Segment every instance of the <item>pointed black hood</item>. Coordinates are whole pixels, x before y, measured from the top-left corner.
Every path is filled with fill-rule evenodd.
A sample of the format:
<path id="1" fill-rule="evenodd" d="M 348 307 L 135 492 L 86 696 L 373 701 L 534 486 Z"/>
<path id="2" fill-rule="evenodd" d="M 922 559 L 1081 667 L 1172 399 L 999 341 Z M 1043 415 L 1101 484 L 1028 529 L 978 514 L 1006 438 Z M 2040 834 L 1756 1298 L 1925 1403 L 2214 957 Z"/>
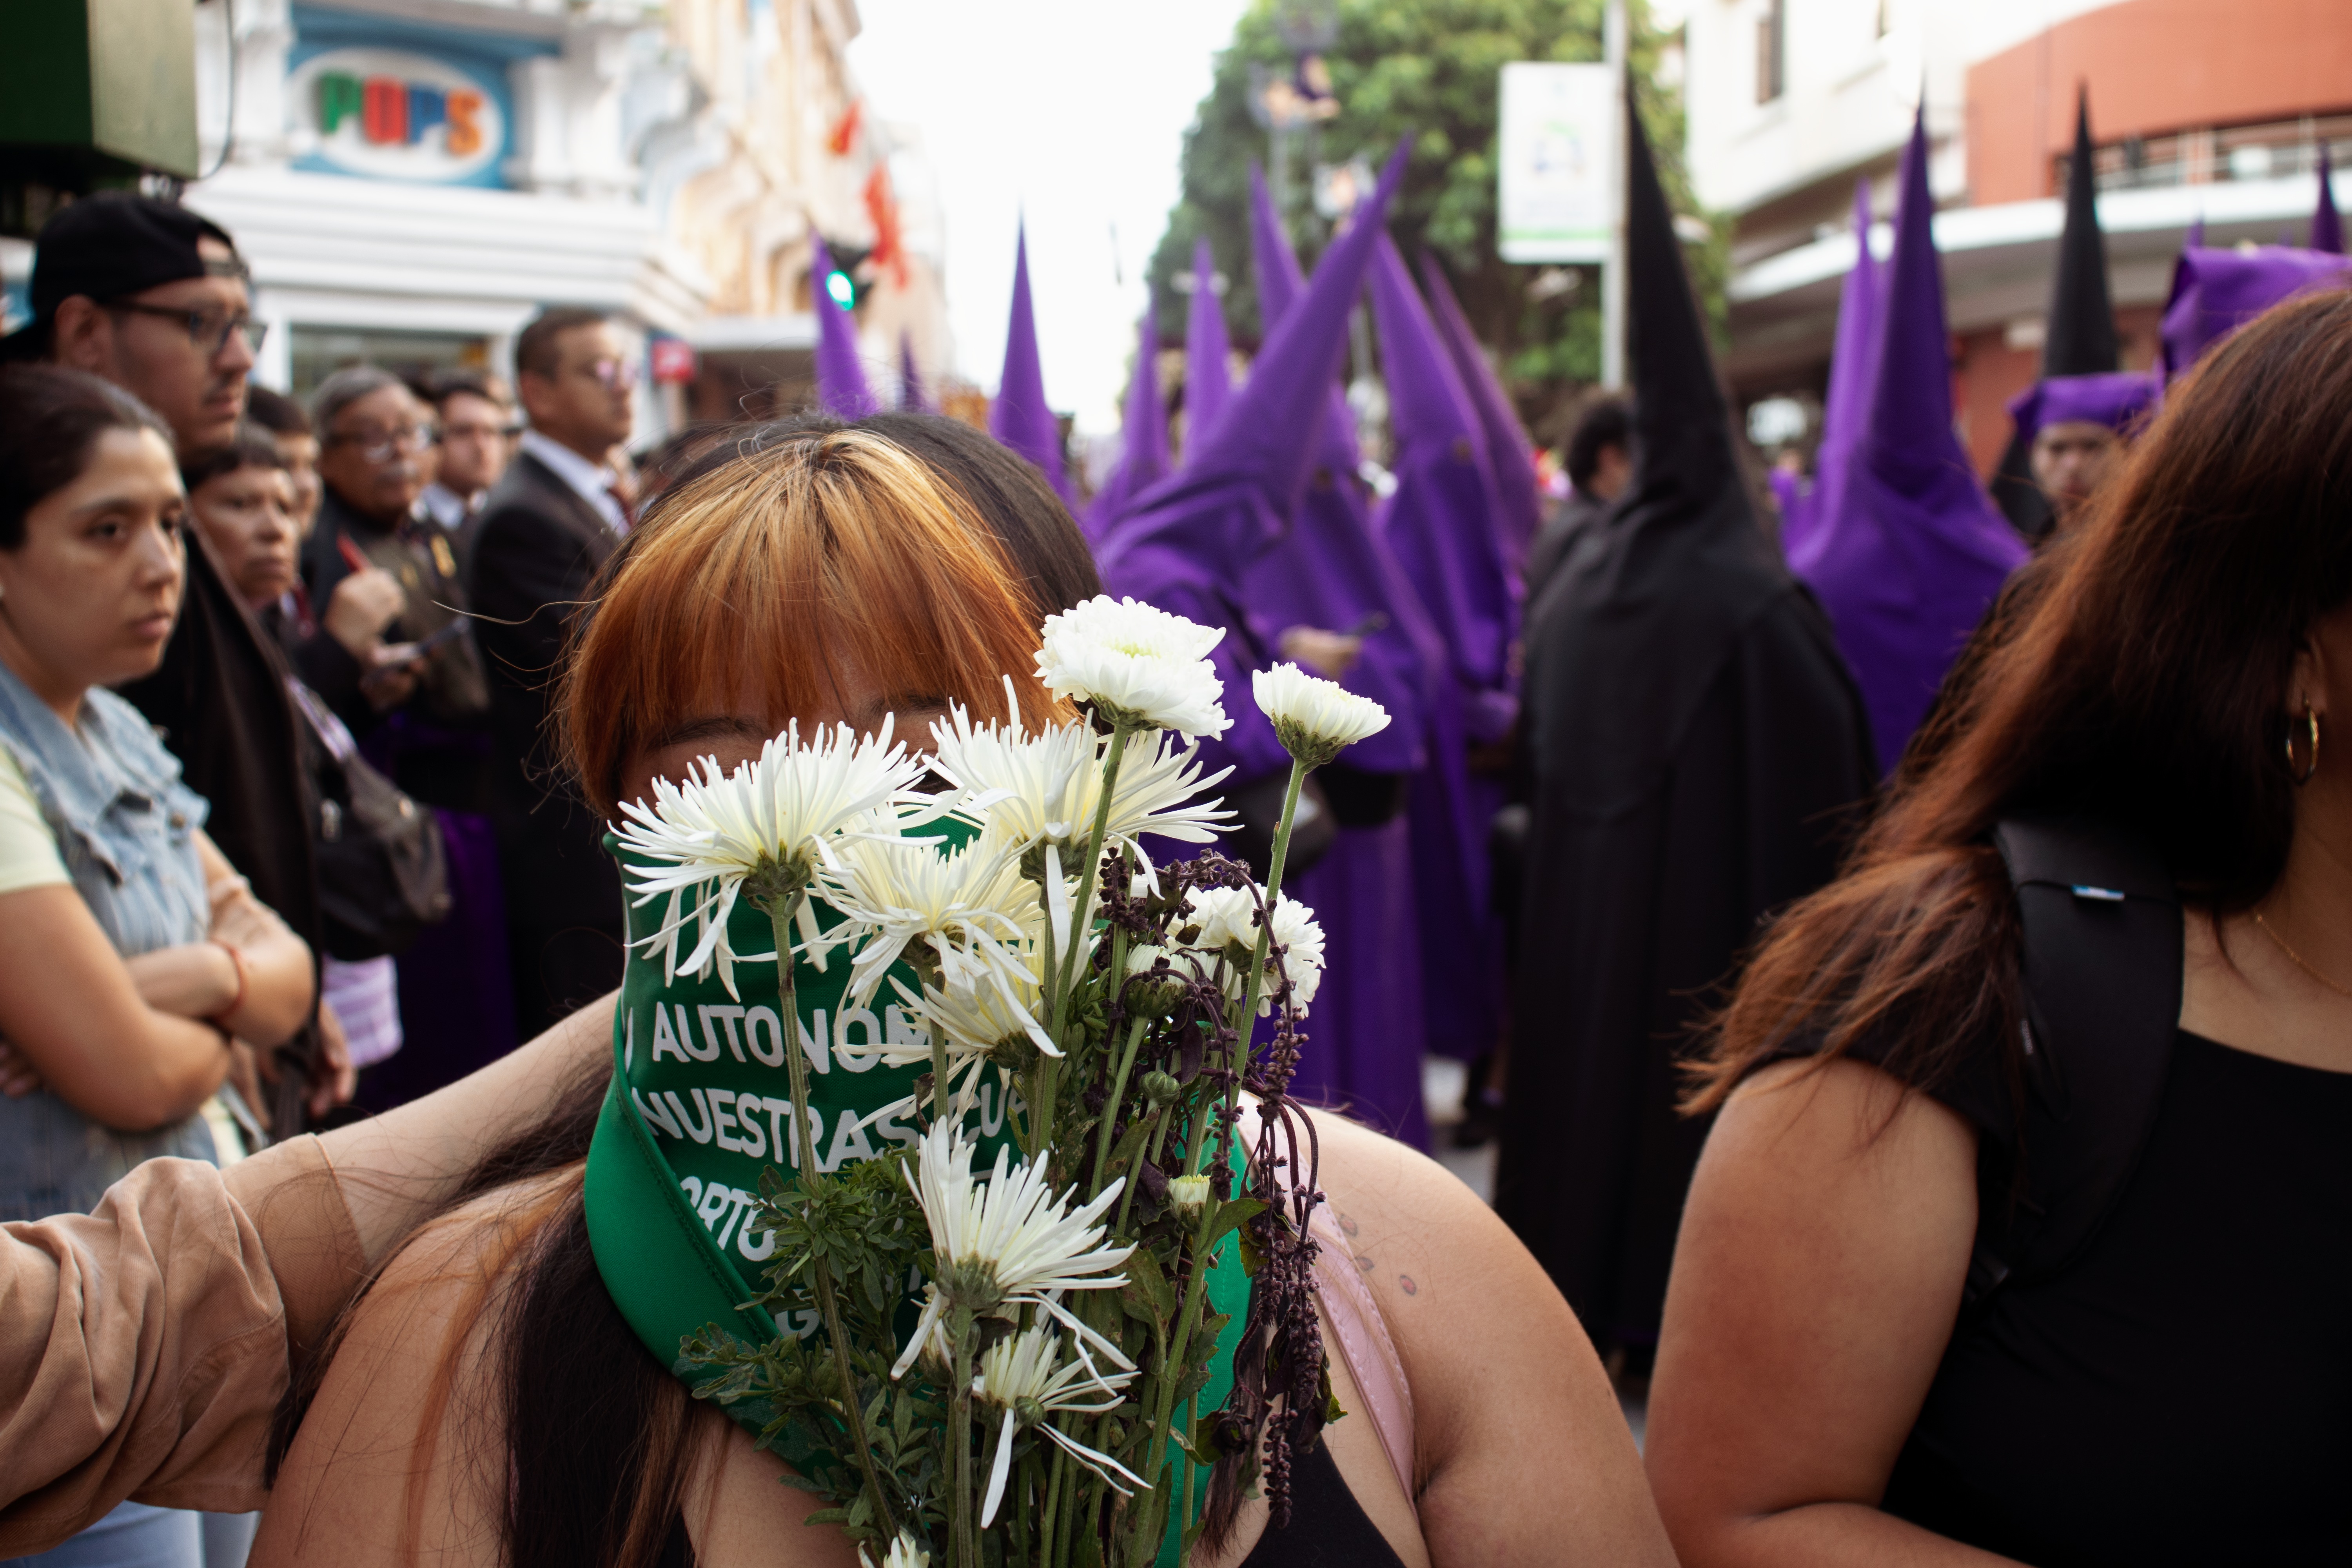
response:
<path id="1" fill-rule="evenodd" d="M 1640 119 L 1628 92 L 1628 342 L 1633 373 L 1634 478 L 1598 533 L 1557 571 L 1528 616 L 1524 724 L 1542 794 L 1552 808 L 1604 819 L 1635 807 L 1660 784 L 1698 705 L 1743 628 L 1776 603 L 1800 592 L 1763 531 L 1738 464 L 1729 409 Z"/>
<path id="2" fill-rule="evenodd" d="M 2077 125 L 2046 324 L 2042 376 L 2109 374 L 2120 368 L 2120 350 L 2110 296 L 2105 242 L 2096 214 L 2094 151 L 2087 114 L 2087 87 L 2078 89 Z M 2053 519 L 2047 499 L 2030 473 L 2030 440 L 2014 432 L 1988 489 L 2014 529 L 2032 539 L 2046 534 Z"/>
<path id="3" fill-rule="evenodd" d="M 2047 320 L 2042 363 L 2042 376 L 2107 374 L 2120 370 L 2120 350 L 2110 296 L 2105 246 L 2096 213 L 2093 145 L 2088 121 L 2086 87 L 2079 90 L 2076 132 L 2065 197 L 2065 213 Z"/>

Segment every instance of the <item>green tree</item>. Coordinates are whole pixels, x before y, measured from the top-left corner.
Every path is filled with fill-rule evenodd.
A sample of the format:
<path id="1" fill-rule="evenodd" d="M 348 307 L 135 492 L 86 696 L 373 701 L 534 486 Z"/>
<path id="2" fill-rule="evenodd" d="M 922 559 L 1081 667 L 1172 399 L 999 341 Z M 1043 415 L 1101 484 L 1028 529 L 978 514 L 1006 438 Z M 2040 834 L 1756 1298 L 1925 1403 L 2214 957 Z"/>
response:
<path id="1" fill-rule="evenodd" d="M 1338 40 L 1324 57 L 1340 112 L 1313 132 L 1293 133 L 1283 217 L 1309 266 L 1328 236 L 1312 206 L 1311 165 L 1365 156 L 1376 168 L 1403 134 L 1415 137 L 1408 174 L 1388 222 L 1409 259 L 1426 248 L 1440 258 L 1480 339 L 1497 353 L 1522 413 L 1536 424 L 1600 374 L 1599 287 L 1595 269 L 1578 269 L 1578 287 L 1530 294 L 1540 268 L 1505 263 L 1495 253 L 1499 68 L 1515 60 L 1594 61 L 1601 58 L 1601 0 L 1338 0 Z M 1150 265 L 1163 341 L 1181 341 L 1187 303 L 1173 279 L 1190 268 L 1195 237 L 1205 234 L 1231 286 L 1223 303 L 1236 340 L 1252 342 L 1261 331 L 1249 248 L 1249 164 L 1270 161 L 1270 134 L 1252 115 L 1253 79 L 1287 77 L 1295 62 L 1278 30 L 1278 0 L 1256 0 L 1217 59 L 1212 88 L 1184 141 L 1181 194 Z M 1654 85 L 1664 37 L 1650 25 L 1643 0 L 1631 0 L 1629 45 L 1638 98 L 1676 210 L 1696 215 L 1681 163 L 1684 121 L 1680 95 Z M 1725 247 L 1711 225 L 1708 243 L 1687 247 L 1695 281 L 1719 321 Z"/>

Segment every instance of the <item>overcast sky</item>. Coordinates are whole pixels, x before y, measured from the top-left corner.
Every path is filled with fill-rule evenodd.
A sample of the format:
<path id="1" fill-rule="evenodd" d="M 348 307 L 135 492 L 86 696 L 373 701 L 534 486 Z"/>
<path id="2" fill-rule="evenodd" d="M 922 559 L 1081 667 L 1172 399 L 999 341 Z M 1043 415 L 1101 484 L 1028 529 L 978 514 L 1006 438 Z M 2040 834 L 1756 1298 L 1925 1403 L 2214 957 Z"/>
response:
<path id="1" fill-rule="evenodd" d="M 850 48 L 851 64 L 875 116 L 919 127 L 940 182 L 947 234 L 946 287 L 959 372 L 993 394 L 1000 377 L 1018 220 L 1025 212 L 1046 394 L 1055 408 L 1076 411 L 1081 431 L 1111 431 L 1144 300 L 1143 271 L 1177 195 L 1181 137 L 1209 85 L 1213 54 L 1227 42 L 1247 0 L 857 0 L 865 29 Z"/>

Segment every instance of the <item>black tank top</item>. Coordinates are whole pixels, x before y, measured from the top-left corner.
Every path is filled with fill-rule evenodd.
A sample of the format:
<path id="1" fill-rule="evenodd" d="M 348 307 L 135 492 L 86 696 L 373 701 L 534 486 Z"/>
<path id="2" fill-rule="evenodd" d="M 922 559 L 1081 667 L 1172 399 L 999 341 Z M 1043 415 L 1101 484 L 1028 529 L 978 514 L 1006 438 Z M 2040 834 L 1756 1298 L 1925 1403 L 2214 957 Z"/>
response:
<path id="1" fill-rule="evenodd" d="M 1366 1514 L 1339 1473 L 1327 1444 L 1318 1443 L 1313 1450 L 1294 1461 L 1293 1520 L 1286 1531 L 1266 1530 L 1242 1563 L 1240 1568 L 1402 1568 L 1402 1561 Z M 656 1568 L 695 1568 L 696 1559 L 682 1517 L 672 1521 Z"/>
<path id="2" fill-rule="evenodd" d="M 2094 1564 L 2343 1563 L 2352 1559 L 2352 1076 L 2289 1065 L 2181 1032 L 2142 1160 L 2084 1256 L 2058 1278 L 2032 1286 L 2007 1285 L 1958 1327 L 1886 1489 L 1885 1510 L 1946 1536 L 2043 1568 Z M 1944 1098 L 1997 1143 L 2009 1132 L 1998 1096 L 1971 1091 L 1967 1073 Z"/>

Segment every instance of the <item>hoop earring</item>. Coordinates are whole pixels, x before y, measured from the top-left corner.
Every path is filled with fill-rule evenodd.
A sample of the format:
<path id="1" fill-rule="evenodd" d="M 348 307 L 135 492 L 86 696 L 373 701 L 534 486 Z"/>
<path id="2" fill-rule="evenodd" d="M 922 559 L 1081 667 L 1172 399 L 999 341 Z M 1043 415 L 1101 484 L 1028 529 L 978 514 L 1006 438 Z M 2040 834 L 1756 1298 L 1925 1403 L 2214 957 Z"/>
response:
<path id="1" fill-rule="evenodd" d="M 2320 723 L 2313 705 L 2306 699 L 2304 721 L 2309 736 L 2310 754 L 2308 764 L 2298 767 L 2295 753 L 2295 731 L 2292 722 L 2285 742 L 2286 758 L 2291 777 L 2298 786 L 2305 784 L 2315 773 L 2319 760 Z"/>

